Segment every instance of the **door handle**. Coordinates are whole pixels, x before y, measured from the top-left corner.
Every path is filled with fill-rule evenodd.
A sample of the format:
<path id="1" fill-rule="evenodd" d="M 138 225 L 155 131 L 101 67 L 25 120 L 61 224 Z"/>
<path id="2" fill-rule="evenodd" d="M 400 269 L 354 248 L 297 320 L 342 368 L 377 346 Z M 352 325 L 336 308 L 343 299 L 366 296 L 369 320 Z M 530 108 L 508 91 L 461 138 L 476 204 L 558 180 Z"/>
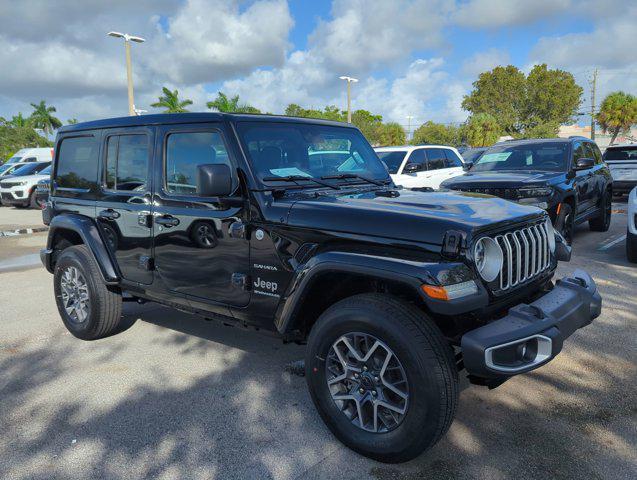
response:
<path id="1" fill-rule="evenodd" d="M 99 212 L 98 217 L 99 219 L 106 220 L 113 220 L 117 219 L 121 216 L 120 213 L 112 209 L 107 209 Z"/>
<path id="2" fill-rule="evenodd" d="M 176 226 L 180 223 L 179 219 L 170 215 L 165 215 L 161 216 L 157 216 L 154 221 L 156 222 L 155 223 L 163 226 L 168 228 Z"/>

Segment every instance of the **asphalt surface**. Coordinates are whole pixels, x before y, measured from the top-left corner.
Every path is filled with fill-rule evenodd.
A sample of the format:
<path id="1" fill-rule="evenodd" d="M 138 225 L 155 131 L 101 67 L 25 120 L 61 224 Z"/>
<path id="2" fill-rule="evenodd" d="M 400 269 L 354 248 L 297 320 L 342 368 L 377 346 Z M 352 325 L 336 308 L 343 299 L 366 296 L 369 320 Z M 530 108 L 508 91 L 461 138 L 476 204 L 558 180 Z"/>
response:
<path id="1" fill-rule="evenodd" d="M 303 347 L 286 345 L 275 339 L 210 322 L 160 306 L 125 304 L 125 322 L 130 328 L 116 336 L 95 342 L 78 341 L 65 330 L 55 308 L 51 276 L 27 256 L 36 254 L 46 237 L 44 233 L 0 239 L 0 479 L 156 479 L 359 478 L 408 480 L 418 478 L 637 479 L 637 266 L 626 263 L 625 250 L 626 214 L 616 213 L 609 233 L 595 233 L 582 226 L 576 232 L 573 261 L 560 267 L 560 276 L 585 267 L 596 280 L 605 301 L 602 316 L 572 336 L 557 359 L 534 372 L 514 378 L 495 390 L 470 385 L 463 391 L 456 419 L 446 437 L 431 450 L 405 465 L 386 465 L 368 460 L 344 448 L 323 425 L 313 407 L 303 378 L 288 373 L 286 366 L 303 356 Z M 6 208 L 0 208 L 0 225 L 5 223 Z M 9 259 L 24 258 L 18 265 L 7 266 Z M 625 202 L 614 205 L 618 212 L 625 211 Z"/>

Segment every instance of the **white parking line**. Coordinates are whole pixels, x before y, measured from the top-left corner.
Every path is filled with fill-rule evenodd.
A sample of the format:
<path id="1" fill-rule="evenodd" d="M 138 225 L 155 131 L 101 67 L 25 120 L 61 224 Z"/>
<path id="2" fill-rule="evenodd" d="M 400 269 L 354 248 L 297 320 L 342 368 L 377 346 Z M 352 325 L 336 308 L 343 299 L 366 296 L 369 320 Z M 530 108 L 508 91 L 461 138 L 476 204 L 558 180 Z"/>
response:
<path id="1" fill-rule="evenodd" d="M 626 239 L 626 235 L 625 234 L 605 244 L 598 249 L 600 251 L 604 251 L 609 249 L 610 248 Z"/>

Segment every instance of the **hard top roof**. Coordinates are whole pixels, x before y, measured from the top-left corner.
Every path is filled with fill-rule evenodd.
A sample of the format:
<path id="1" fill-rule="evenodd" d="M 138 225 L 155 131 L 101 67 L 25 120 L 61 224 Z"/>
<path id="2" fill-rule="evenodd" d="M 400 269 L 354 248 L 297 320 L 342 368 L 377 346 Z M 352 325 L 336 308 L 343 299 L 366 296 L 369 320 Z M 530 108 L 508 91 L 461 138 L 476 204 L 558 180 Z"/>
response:
<path id="1" fill-rule="evenodd" d="M 95 129 L 133 127 L 138 126 L 196 123 L 231 121 L 284 122 L 327 125 L 343 127 L 357 128 L 350 124 L 319 119 L 259 114 L 238 114 L 211 112 L 200 112 L 196 113 L 179 113 L 155 114 L 110 118 L 62 126 L 57 132 L 62 133 Z"/>

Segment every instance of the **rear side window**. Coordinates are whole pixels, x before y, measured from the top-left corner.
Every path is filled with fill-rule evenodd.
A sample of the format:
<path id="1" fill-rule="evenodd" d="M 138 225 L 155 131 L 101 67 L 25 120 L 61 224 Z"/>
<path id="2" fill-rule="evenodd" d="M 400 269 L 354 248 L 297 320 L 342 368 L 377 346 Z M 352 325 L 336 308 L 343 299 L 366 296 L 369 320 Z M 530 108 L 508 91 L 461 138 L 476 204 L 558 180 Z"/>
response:
<path id="1" fill-rule="evenodd" d="M 169 134 L 166 141 L 165 182 L 165 190 L 170 193 L 184 195 L 198 195 L 197 182 L 197 165 L 224 163 L 228 165 L 232 171 L 233 167 L 230 161 L 226 147 L 220 132 L 185 132 L 183 133 L 173 133 Z M 236 178 L 232 179 L 236 187 Z"/>
<path id="2" fill-rule="evenodd" d="M 445 166 L 448 168 L 458 167 L 462 167 L 462 161 L 454 151 L 449 149 L 444 149 L 444 152 L 446 157 Z"/>
<path id="3" fill-rule="evenodd" d="M 435 148 L 431 148 L 426 150 L 427 157 L 428 161 L 428 170 L 435 170 L 445 168 L 446 157 L 444 149 Z"/>
<path id="4" fill-rule="evenodd" d="M 115 135 L 108 138 L 107 146 L 106 169 L 105 187 L 112 190 L 137 191 L 142 191 L 146 189 L 146 182 L 148 170 L 148 164 L 149 148 L 147 135 Z"/>
<path id="5" fill-rule="evenodd" d="M 82 137 L 68 137 L 63 139 L 60 144 L 55 177 L 57 186 L 65 188 L 76 188 L 85 189 L 89 188 L 96 183 L 98 171 L 98 153 L 99 145 L 97 139 L 93 136 L 86 136 Z"/>

